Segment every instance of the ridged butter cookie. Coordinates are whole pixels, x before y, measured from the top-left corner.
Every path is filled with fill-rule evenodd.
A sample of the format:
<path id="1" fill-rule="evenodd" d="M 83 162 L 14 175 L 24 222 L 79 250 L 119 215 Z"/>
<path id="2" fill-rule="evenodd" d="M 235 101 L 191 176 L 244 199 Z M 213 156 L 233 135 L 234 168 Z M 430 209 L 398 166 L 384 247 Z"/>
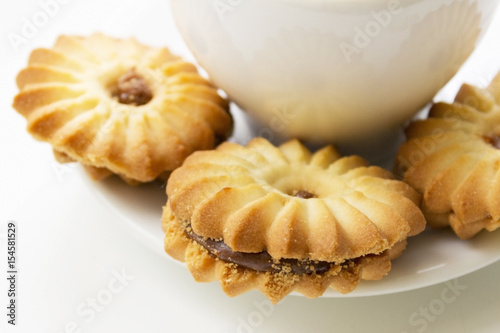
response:
<path id="1" fill-rule="evenodd" d="M 357 156 L 343 157 L 330 145 L 313 154 L 296 140 L 290 141 L 277 148 L 263 138 L 253 139 L 247 146 L 225 142 L 214 150 L 195 153 L 186 159 L 183 166 L 173 172 L 167 186 L 168 201 L 164 209 L 165 251 L 177 260 L 184 261 L 196 280 L 205 282 L 218 280 L 226 293 L 232 296 L 257 288 L 273 302 L 277 302 L 291 292 L 296 291 L 310 298 L 322 295 L 330 287 L 347 294 L 355 289 L 360 279 L 377 280 L 387 274 L 391 267 L 391 260 L 401 254 L 405 247 L 407 238 L 421 232 L 425 226 L 425 220 L 419 208 L 420 195 L 406 183 L 396 180 L 392 173 L 381 168 L 367 165 L 366 161 Z"/>
<path id="2" fill-rule="evenodd" d="M 27 119 L 27 130 L 37 139 L 51 144 L 57 159 L 61 162 L 77 161 L 82 163 L 95 178 L 102 178 L 116 173 L 130 183 L 149 182 L 159 177 L 164 179 L 194 151 L 212 148 L 231 134 L 233 124 L 228 109 L 228 102 L 218 94 L 217 89 L 198 73 L 195 66 L 170 53 L 167 48 L 155 48 L 142 45 L 134 39 L 116 39 L 100 34 L 94 34 L 88 37 L 60 36 L 52 49 L 37 49 L 32 52 L 27 67 L 17 75 L 17 84 L 20 90 L 13 103 L 14 108 Z"/>
<path id="3" fill-rule="evenodd" d="M 492 231 L 500 227 L 500 74 L 498 74 L 487 89 L 482 89 L 465 84 L 461 88 L 457 95 L 454 103 L 436 103 L 431 109 L 427 119 L 413 122 L 406 130 L 408 140 L 400 149 L 396 159 L 396 171 L 403 176 L 405 181 L 417 189 L 423 196 L 422 209 L 430 226 L 438 228 L 450 226 L 461 239 L 469 239 L 484 229 Z"/>

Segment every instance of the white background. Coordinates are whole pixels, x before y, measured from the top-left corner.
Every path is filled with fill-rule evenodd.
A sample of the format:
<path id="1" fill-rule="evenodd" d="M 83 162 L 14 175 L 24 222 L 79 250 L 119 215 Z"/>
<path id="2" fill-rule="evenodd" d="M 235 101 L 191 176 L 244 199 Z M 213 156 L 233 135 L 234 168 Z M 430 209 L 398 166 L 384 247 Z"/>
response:
<path id="1" fill-rule="evenodd" d="M 54 161 L 49 145 L 35 141 L 25 131 L 25 120 L 11 108 L 12 98 L 16 94 L 15 75 L 25 65 L 29 52 L 35 47 L 50 47 L 59 34 L 88 34 L 94 31 L 100 31 L 120 37 L 135 36 L 142 42 L 153 45 L 168 45 L 175 52 L 191 58 L 175 29 L 167 1 L 68 1 L 57 9 L 44 26 L 16 50 L 8 40 L 9 33 L 20 34 L 25 19 L 32 20 L 42 9 L 38 1 L 29 0 L 5 3 L 0 15 L 1 74 L 0 81 L 0 308 L 0 324 L 2 332 L 39 332 L 312 332 L 499 332 L 500 291 L 499 284 L 500 262 L 447 283 L 402 293 L 374 297 L 306 299 L 292 295 L 272 308 L 262 295 L 255 291 L 235 298 L 226 297 L 216 283 L 196 284 L 184 267 L 173 262 L 160 252 L 152 250 L 139 236 L 135 235 L 101 199 L 78 167 L 61 167 Z M 500 66 L 500 16 L 496 15 L 493 26 L 474 55 L 442 96 L 449 97 L 463 78 L 474 83 L 475 78 L 492 77 Z M 17 287 L 18 294 L 17 327 L 7 325 L 6 225 L 11 219 L 17 223 L 19 273 Z M 127 276 L 123 282 L 115 278 L 119 274 Z M 491 68 L 491 62 L 498 64 L 495 70 Z"/>

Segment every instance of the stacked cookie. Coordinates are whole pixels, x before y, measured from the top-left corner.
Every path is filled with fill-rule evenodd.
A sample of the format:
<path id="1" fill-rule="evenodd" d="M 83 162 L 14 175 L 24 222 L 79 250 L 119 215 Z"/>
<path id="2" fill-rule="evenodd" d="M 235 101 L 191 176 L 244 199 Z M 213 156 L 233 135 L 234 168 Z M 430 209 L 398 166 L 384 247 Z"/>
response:
<path id="1" fill-rule="evenodd" d="M 492 231 L 500 227 L 500 74 L 498 74 L 487 89 L 481 89 L 465 84 L 458 93 L 454 104 L 438 103 L 431 108 L 428 119 L 413 122 L 406 130 L 408 141 L 401 147 L 396 159 L 396 170 L 405 180 L 423 195 L 422 209 L 431 227 L 443 227 L 450 226 L 461 239 L 471 238 L 483 229 Z"/>
<path id="2" fill-rule="evenodd" d="M 193 276 L 200 281 L 218 280 L 226 293 L 233 296 L 254 288 L 258 289 L 275 303 L 292 291 L 296 291 L 308 297 L 319 297 L 329 286 L 343 293 L 353 291 L 360 279 L 377 280 L 387 274 L 391 267 L 391 260 L 400 255 L 405 247 L 407 237 L 420 233 L 425 228 L 425 220 L 418 206 L 421 196 L 407 184 L 394 178 L 391 173 L 378 167 L 369 166 L 360 157 L 341 157 L 333 147 L 328 146 L 312 154 L 295 139 L 278 147 L 261 138 L 253 140 L 245 147 L 232 143 L 224 143 L 212 151 L 197 152 L 188 157 L 183 165 L 172 173 L 167 186 L 168 201 L 163 213 L 163 226 L 166 233 L 165 250 L 173 257 L 186 263 Z"/>
<path id="3" fill-rule="evenodd" d="M 211 83 L 199 75 L 195 66 L 170 53 L 167 48 L 154 48 L 143 45 L 133 39 L 121 40 L 98 34 L 87 37 L 71 36 L 60 36 L 52 49 L 37 49 L 32 52 L 27 67 L 18 74 L 17 83 L 20 91 L 14 100 L 14 108 L 27 119 L 28 131 L 37 139 L 52 144 L 57 161 L 63 162 L 81 162 L 95 179 L 102 179 L 114 173 L 131 183 L 149 182 L 157 178 L 166 179 L 171 171 L 180 166 L 185 158 L 195 150 L 210 149 L 228 137 L 232 131 L 232 120 L 227 101 L 219 95 Z"/>

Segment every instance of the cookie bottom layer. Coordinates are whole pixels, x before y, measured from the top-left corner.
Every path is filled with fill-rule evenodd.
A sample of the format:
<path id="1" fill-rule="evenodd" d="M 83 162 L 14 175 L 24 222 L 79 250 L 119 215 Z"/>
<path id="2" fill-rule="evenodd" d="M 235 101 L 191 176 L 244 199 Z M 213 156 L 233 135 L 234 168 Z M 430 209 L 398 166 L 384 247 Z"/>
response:
<path id="1" fill-rule="evenodd" d="M 333 264 L 327 272 L 320 274 L 313 273 L 309 274 L 295 274 L 288 272 L 261 272 L 242 267 L 236 264 L 226 262 L 215 257 L 201 245 L 188 237 L 184 230 L 183 223 L 175 218 L 168 204 L 164 208 L 162 226 L 165 233 L 165 251 L 174 259 L 184 262 L 194 278 L 198 282 L 206 282 L 219 281 L 224 292 L 231 297 L 239 295 L 253 289 L 257 289 L 265 295 L 271 302 L 276 303 L 292 292 L 297 292 L 309 298 L 315 298 L 321 296 L 325 291 L 329 287 L 343 294 L 347 294 L 355 289 L 361 279 L 368 280 L 379 280 L 391 270 L 391 260 L 399 256 L 406 247 L 406 241 L 398 243 L 391 249 L 376 255 L 371 255 L 346 261 L 345 263 Z"/>
<path id="2" fill-rule="evenodd" d="M 53 153 L 56 161 L 62 164 L 71 163 L 80 163 L 87 174 L 92 180 L 96 181 L 100 181 L 112 176 L 116 176 L 119 177 L 129 185 L 134 186 L 140 185 L 144 183 L 122 175 L 113 173 L 112 171 L 106 168 L 101 167 L 97 167 L 79 162 L 73 159 L 66 154 L 57 150 L 53 149 Z M 166 183 L 172 171 L 165 171 L 158 175 L 156 180 L 162 182 Z"/>

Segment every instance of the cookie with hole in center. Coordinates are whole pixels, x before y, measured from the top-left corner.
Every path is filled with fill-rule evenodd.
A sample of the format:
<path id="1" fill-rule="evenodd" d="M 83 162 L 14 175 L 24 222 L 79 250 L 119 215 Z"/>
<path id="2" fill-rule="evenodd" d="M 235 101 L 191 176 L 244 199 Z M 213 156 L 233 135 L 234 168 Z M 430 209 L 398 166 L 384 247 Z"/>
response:
<path id="1" fill-rule="evenodd" d="M 331 145 L 312 153 L 298 141 L 292 140 L 278 147 L 259 137 L 245 146 L 227 142 L 210 151 L 196 152 L 186 159 L 183 166 L 173 172 L 167 186 L 168 201 L 164 209 L 162 221 L 165 234 L 165 251 L 175 259 L 186 262 L 187 267 L 197 281 L 205 282 L 217 280 L 228 295 L 234 296 L 256 288 L 275 303 L 294 290 L 310 298 L 321 296 L 327 288 L 331 287 L 342 293 L 348 293 L 355 289 L 361 279 L 376 280 L 386 275 L 391 267 L 391 260 L 402 254 L 408 237 L 420 233 L 425 227 L 425 220 L 419 208 L 420 195 L 406 183 L 395 179 L 392 173 L 379 167 L 369 166 L 365 160 L 356 156 L 342 157 Z"/>
<path id="2" fill-rule="evenodd" d="M 169 49 L 145 46 L 134 39 L 116 39 L 97 33 L 87 37 L 73 36 L 60 36 L 52 49 L 36 49 L 31 53 L 27 67 L 21 70 L 17 77 L 19 91 L 12 106 L 27 119 L 27 130 L 37 139 L 52 144 L 56 159 L 62 163 L 76 161 L 82 163 L 94 178 L 100 179 L 115 173 L 130 183 L 148 182 L 160 178 L 164 179 L 194 151 L 213 148 L 231 134 L 233 125 L 227 101 L 219 95 L 217 89 L 199 74 L 195 66 L 170 53 Z"/>

